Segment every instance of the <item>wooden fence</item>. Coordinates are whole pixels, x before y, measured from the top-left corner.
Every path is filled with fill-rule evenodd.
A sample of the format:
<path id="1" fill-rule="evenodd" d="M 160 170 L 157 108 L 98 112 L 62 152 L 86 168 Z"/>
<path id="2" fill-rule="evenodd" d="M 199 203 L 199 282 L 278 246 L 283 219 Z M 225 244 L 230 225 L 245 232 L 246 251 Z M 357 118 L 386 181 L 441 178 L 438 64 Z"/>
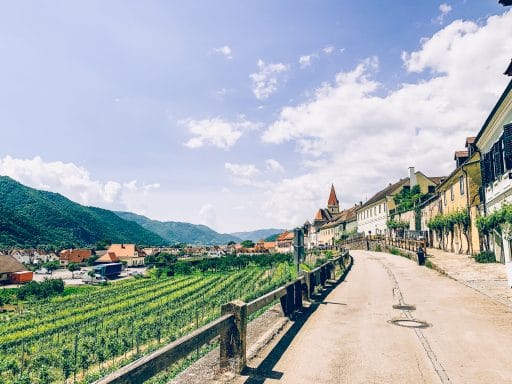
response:
<path id="1" fill-rule="evenodd" d="M 345 270 L 350 259 L 349 252 L 345 251 L 341 256 L 330 260 L 293 281 L 248 303 L 237 300 L 221 305 L 221 317 L 207 324 L 193 332 L 135 361 L 99 380 L 94 384 L 133 384 L 142 383 L 158 373 L 168 368 L 179 360 L 184 358 L 201 346 L 220 335 L 220 369 L 234 369 L 236 373 L 241 372 L 246 365 L 247 336 L 247 324 L 249 315 L 279 299 L 284 316 L 291 316 L 296 311 L 302 309 L 303 299 L 310 300 L 317 286 L 324 286 L 328 280 L 335 279 L 335 271 L 337 267 Z"/>
<path id="2" fill-rule="evenodd" d="M 426 251 L 426 240 L 418 240 L 406 238 L 393 238 L 385 237 L 381 235 L 371 235 L 373 236 L 360 237 L 343 241 L 341 244 L 343 246 L 349 246 L 354 244 L 358 246 L 358 248 L 366 249 L 375 245 L 375 244 L 379 244 L 390 247 L 395 247 L 414 252 L 416 252 L 420 246 L 421 246 L 425 253 Z"/>
<path id="3" fill-rule="evenodd" d="M 420 246 L 426 254 L 426 240 L 403 239 L 384 238 L 384 245 L 391 246 L 404 249 L 412 252 L 416 252 Z"/>

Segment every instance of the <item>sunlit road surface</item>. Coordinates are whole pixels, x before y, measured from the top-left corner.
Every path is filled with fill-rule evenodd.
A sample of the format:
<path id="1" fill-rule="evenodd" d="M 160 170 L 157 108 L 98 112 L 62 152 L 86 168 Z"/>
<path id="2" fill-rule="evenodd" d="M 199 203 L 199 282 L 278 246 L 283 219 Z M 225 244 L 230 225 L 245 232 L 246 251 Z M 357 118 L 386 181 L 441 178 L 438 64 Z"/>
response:
<path id="1" fill-rule="evenodd" d="M 418 266 L 410 260 L 390 254 L 351 250 L 355 264 L 345 280 L 328 295 L 282 351 L 274 355 L 274 361 L 264 361 L 245 379 L 246 383 L 459 383 L 512 383 L 512 309 L 432 270 Z"/>

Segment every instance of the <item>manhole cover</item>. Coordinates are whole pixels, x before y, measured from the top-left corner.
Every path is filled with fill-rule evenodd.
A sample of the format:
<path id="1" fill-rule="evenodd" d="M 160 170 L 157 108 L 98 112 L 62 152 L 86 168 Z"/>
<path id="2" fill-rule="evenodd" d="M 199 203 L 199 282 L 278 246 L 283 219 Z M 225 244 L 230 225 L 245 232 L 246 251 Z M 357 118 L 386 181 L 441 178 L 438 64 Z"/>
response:
<path id="1" fill-rule="evenodd" d="M 393 319 L 395 320 L 390 320 L 389 323 L 399 326 L 403 327 L 414 328 L 425 328 L 431 326 L 428 323 L 420 320 L 410 319 Z"/>
<path id="2" fill-rule="evenodd" d="M 403 304 L 398 304 L 391 306 L 395 309 L 404 310 L 416 310 L 416 309 L 415 305 Z"/>

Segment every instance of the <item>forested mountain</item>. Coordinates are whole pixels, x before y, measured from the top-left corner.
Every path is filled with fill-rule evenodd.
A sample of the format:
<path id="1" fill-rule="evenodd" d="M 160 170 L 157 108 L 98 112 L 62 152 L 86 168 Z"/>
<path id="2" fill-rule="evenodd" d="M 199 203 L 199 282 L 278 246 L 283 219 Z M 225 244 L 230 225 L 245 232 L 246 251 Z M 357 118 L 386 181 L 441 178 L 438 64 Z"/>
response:
<path id="1" fill-rule="evenodd" d="M 266 239 L 274 235 L 280 234 L 281 233 L 286 231 L 283 229 L 279 229 L 271 228 L 269 229 L 262 229 L 253 231 L 243 232 L 239 232 L 231 233 L 231 235 L 238 237 L 243 240 L 251 240 L 254 242 L 256 242 L 262 239 Z"/>
<path id="2" fill-rule="evenodd" d="M 99 241 L 107 240 L 116 243 L 135 243 L 145 245 L 159 245 L 167 243 L 163 238 L 131 221 L 124 220 L 113 212 L 108 210 L 92 207 L 87 207 L 73 202 L 60 194 L 42 191 L 27 187 L 6 176 L 0 176 L 0 247 L 16 246 L 31 247 L 47 245 L 52 245 L 59 248 L 92 245 Z"/>
<path id="3" fill-rule="evenodd" d="M 231 241 L 240 242 L 241 238 L 227 234 L 221 234 L 204 225 L 197 225 L 188 223 L 171 221 L 165 222 L 150 219 L 144 216 L 128 212 L 115 212 L 122 218 L 126 220 L 130 220 L 135 222 L 146 229 L 155 233 L 164 238 L 167 242 L 174 243 L 201 244 L 226 244 Z"/>

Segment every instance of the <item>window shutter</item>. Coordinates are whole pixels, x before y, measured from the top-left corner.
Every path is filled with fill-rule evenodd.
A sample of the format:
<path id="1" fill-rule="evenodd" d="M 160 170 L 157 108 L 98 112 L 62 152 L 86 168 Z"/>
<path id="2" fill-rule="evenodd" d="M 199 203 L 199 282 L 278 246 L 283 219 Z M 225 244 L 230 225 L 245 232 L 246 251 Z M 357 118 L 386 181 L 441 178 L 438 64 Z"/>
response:
<path id="1" fill-rule="evenodd" d="M 512 169 L 512 124 L 508 124 L 504 126 L 503 138 L 504 152 L 505 164 L 505 168 L 508 170 Z"/>
<path id="2" fill-rule="evenodd" d="M 492 164 L 492 151 L 491 151 L 484 155 L 484 168 L 486 176 L 486 184 L 491 183 L 494 179 L 494 174 Z"/>
<path id="3" fill-rule="evenodd" d="M 492 148 L 491 150 L 488 154 L 488 162 L 489 178 L 489 182 L 493 182 L 496 178 L 493 159 L 493 153 Z"/>
<path id="4" fill-rule="evenodd" d="M 492 146 L 492 164 L 495 178 L 500 175 L 500 169 L 499 165 L 500 161 L 499 156 L 499 146 L 498 148 L 499 141 Z"/>
<path id="5" fill-rule="evenodd" d="M 505 169 L 503 158 L 503 140 L 502 138 L 496 143 L 497 145 L 498 162 L 498 166 L 499 174 L 502 175 L 504 173 Z"/>

